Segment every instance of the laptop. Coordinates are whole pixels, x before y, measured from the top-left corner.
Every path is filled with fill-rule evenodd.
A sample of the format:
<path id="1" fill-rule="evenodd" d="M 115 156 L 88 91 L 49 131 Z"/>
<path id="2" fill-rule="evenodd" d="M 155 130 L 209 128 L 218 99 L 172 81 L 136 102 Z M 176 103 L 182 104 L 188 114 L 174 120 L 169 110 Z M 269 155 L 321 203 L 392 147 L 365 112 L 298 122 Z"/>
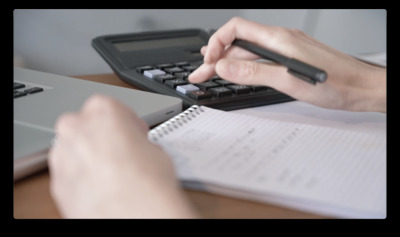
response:
<path id="1" fill-rule="evenodd" d="M 85 100 L 95 93 L 108 95 L 114 97 L 133 109 L 137 115 L 146 121 L 149 126 L 153 126 L 171 118 L 182 111 L 182 102 L 179 98 L 110 85 L 77 79 L 33 70 L 14 67 L 14 98 L 13 102 L 14 116 L 14 142 L 14 181 L 24 177 L 47 167 L 47 153 L 54 135 L 54 126 L 57 119 L 63 112 L 79 111 Z"/>

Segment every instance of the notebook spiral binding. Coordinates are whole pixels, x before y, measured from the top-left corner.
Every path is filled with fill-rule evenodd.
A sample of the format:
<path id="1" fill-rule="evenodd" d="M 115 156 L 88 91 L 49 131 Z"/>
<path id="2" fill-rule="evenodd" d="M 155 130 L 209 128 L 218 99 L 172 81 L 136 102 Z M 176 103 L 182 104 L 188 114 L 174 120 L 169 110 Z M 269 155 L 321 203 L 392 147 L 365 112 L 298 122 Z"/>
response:
<path id="1" fill-rule="evenodd" d="M 148 133 L 148 136 L 149 140 L 155 142 L 160 138 L 167 135 L 190 121 L 195 118 L 203 112 L 204 112 L 202 106 L 196 105 L 192 105 L 192 106 L 183 112 L 177 115 L 153 129 Z"/>

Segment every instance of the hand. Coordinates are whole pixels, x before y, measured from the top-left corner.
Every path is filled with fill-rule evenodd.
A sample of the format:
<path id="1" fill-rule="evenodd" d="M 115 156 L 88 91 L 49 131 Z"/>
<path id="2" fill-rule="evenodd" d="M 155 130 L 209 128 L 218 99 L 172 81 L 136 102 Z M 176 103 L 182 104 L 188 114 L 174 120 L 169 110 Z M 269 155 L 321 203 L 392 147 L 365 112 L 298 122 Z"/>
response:
<path id="1" fill-rule="evenodd" d="M 85 103 L 80 112 L 64 114 L 58 120 L 55 127 L 57 138 L 57 144 L 49 152 L 50 187 L 51 193 L 62 215 L 68 218 L 107 218 L 114 217 L 118 218 L 133 217 L 145 218 L 184 217 L 191 217 L 196 216 L 182 192 L 177 181 L 171 160 L 161 148 L 147 140 L 147 125 L 140 119 L 126 106 L 111 98 L 100 96 L 93 96 Z"/>
<path id="2" fill-rule="evenodd" d="M 327 46 L 319 42 L 307 35 L 297 30 L 291 30 L 283 28 L 264 25 L 235 17 L 225 24 L 211 37 L 207 46 L 203 47 L 201 51 L 204 56 L 204 64 L 189 76 L 189 80 L 193 83 L 200 83 L 217 74 L 224 79 L 240 84 L 265 85 L 289 95 L 296 99 L 304 101 L 322 107 L 354 111 L 373 111 L 386 112 L 386 69 L 377 67 L 364 63 Z M 229 46 L 236 39 L 246 40 L 286 56 L 300 60 L 324 70 L 329 74 L 326 82 L 312 85 L 289 74 L 286 67 L 270 63 L 262 63 L 254 61 L 257 56 L 238 47 Z"/>

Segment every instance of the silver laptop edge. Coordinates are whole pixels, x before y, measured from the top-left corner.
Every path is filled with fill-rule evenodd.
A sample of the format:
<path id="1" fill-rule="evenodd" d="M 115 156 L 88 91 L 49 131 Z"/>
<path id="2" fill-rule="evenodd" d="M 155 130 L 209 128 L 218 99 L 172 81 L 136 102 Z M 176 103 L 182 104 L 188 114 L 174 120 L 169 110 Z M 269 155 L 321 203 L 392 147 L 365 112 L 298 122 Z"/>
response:
<path id="1" fill-rule="evenodd" d="M 14 81 L 26 85 L 23 89 L 35 87 L 41 87 L 44 91 L 15 98 L 13 103 L 14 117 L 14 180 L 17 180 L 43 168 L 47 167 L 47 152 L 54 134 L 53 128 L 58 116 L 65 112 L 69 112 L 78 111 L 81 107 L 85 100 L 94 94 L 103 94 L 111 96 L 118 99 L 135 111 L 137 115 L 147 122 L 150 127 L 165 121 L 182 112 L 182 100 L 178 98 L 126 88 L 99 83 L 31 70 L 14 67 Z"/>

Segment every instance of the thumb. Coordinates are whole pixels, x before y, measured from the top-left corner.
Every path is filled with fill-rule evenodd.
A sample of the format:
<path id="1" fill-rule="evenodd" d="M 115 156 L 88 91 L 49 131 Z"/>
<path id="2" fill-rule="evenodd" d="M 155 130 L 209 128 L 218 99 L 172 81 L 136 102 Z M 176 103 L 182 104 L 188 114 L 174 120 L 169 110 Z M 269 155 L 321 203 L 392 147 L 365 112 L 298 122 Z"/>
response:
<path id="1" fill-rule="evenodd" d="M 218 61 L 215 68 L 217 75 L 223 78 L 232 82 L 240 84 L 255 85 L 260 85 L 269 86 L 275 88 L 280 86 L 276 84 L 282 84 L 282 79 L 287 76 L 286 69 L 279 65 L 265 63 L 253 61 L 245 60 L 233 59 L 229 59 L 225 58 Z"/>

